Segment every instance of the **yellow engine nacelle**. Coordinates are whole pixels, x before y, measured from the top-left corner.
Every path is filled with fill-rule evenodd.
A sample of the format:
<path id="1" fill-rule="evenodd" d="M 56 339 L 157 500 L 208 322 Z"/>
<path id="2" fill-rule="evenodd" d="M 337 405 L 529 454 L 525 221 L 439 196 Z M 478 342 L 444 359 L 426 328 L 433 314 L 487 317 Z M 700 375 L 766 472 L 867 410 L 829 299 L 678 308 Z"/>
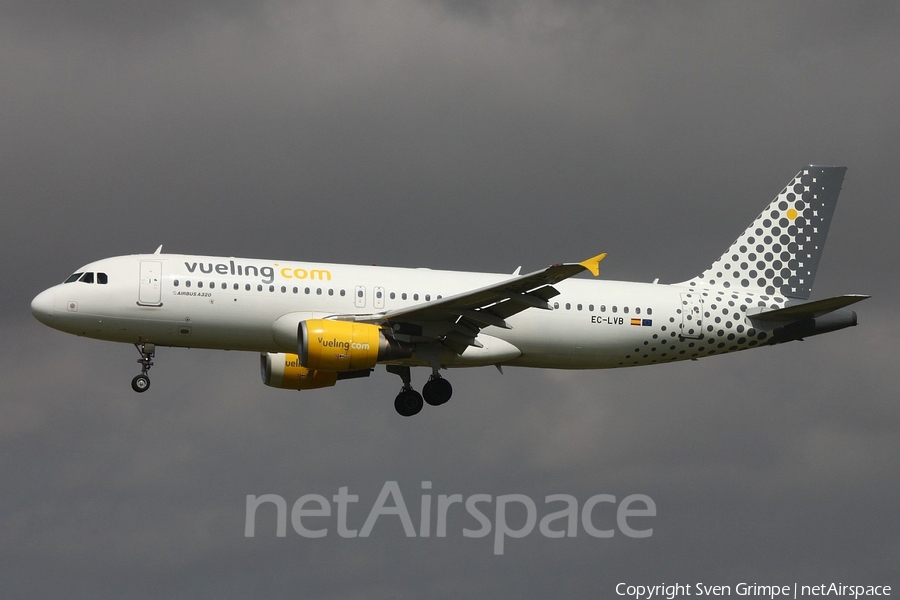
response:
<path id="1" fill-rule="evenodd" d="M 272 353 L 261 354 L 261 375 L 265 385 L 282 389 L 305 390 L 334 386 L 338 378 L 338 374 L 333 371 L 312 370 L 302 366 L 297 354 Z"/>
<path id="2" fill-rule="evenodd" d="M 352 371 L 370 369 L 380 361 L 408 358 L 412 354 L 413 345 L 386 338 L 379 327 L 375 325 L 345 321 L 315 319 L 301 322 L 299 326 L 298 338 L 298 351 L 301 364 L 309 369 L 331 371 Z"/>

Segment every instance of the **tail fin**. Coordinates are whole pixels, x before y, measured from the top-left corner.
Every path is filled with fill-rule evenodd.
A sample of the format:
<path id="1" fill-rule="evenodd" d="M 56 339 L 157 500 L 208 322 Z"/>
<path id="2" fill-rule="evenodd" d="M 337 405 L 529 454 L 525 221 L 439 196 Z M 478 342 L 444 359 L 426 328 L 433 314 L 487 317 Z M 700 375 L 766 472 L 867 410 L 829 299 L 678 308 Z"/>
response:
<path id="1" fill-rule="evenodd" d="M 809 298 L 846 169 L 842 167 L 810 165 L 801 170 L 719 259 L 700 275 L 684 283 L 697 288 L 729 288 L 736 291 L 744 289 L 770 295 L 780 294 L 788 298 L 805 300 Z"/>

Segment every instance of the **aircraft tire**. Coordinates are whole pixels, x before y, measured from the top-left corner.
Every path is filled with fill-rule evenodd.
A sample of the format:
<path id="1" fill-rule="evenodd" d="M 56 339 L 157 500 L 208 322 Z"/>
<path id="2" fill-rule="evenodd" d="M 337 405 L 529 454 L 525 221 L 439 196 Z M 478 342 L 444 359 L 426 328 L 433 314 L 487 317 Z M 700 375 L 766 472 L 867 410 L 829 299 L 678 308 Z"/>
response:
<path id="1" fill-rule="evenodd" d="M 426 383 L 423 388 L 423 393 L 424 401 L 433 406 L 438 406 L 447 402 L 452 397 L 452 385 L 446 379 L 440 378 L 433 378 Z"/>
<path id="2" fill-rule="evenodd" d="M 131 385 L 132 385 L 132 389 L 136 392 L 141 393 L 145 392 L 150 386 L 150 382 L 149 378 L 145 375 L 141 374 L 133 378 Z"/>
<path id="3" fill-rule="evenodd" d="M 408 417 L 418 414 L 424 405 L 422 396 L 414 390 L 405 390 L 400 392 L 395 399 L 394 405 L 395 409 L 401 416 Z"/>

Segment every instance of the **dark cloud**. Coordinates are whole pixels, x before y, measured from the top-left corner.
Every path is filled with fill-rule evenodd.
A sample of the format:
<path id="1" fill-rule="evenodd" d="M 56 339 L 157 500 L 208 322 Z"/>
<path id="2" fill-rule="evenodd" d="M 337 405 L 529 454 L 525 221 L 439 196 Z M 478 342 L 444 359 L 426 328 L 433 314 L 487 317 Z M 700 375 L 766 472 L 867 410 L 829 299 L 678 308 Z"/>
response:
<path id="1" fill-rule="evenodd" d="M 897 334 L 894 160 L 898 153 L 897 9 L 893 5 L 826 3 L 487 3 L 398 1 L 371 5 L 348 3 L 6 3 L 0 29 L 0 149 L 4 214 L 0 227 L 3 261 L 0 429 L 3 499 L 0 503 L 0 577 L 9 596 L 226 597 L 304 595 L 310 597 L 609 596 L 615 582 L 856 582 L 896 584 L 898 428 L 893 342 Z M 606 251 L 604 278 L 684 281 L 707 266 L 805 163 L 849 166 L 814 296 L 869 292 L 856 329 L 760 351 L 656 368 L 582 373 L 484 369 L 453 372 L 454 401 L 404 421 L 389 406 L 400 380 L 383 372 L 330 389 L 295 394 L 262 387 L 254 354 L 161 349 L 151 392 L 139 398 L 127 388 L 138 358 L 132 348 L 65 336 L 40 325 L 27 312 L 31 297 L 89 260 L 151 250 L 161 243 L 170 251 L 511 272 Z M 400 481 L 415 521 L 421 481 L 433 481 L 434 493 L 527 494 L 540 502 L 547 494 L 649 494 L 659 506 L 652 539 L 509 539 L 504 557 L 493 557 L 491 538 L 464 539 L 465 513 L 451 516 L 448 539 L 406 539 L 396 520 L 388 519 L 366 540 L 274 538 L 272 516 L 260 515 L 257 538 L 243 537 L 246 494 L 331 495 L 346 485 L 369 507 L 386 480 Z"/>
<path id="2" fill-rule="evenodd" d="M 40 0 L 33 2 L 17 0 L 6 0 L 0 9 L 7 20 L 19 27 L 26 27 L 33 33 L 42 32 L 67 34 L 74 32 L 80 35 L 94 36 L 98 35 L 115 40 L 119 43 L 128 38 L 140 38 L 158 36 L 170 30 L 186 31 L 203 25 L 204 21 L 215 19 L 250 19 L 258 17 L 267 3 L 263 2 L 239 2 L 232 0 L 187 0 L 180 2 L 165 1 L 148 3 L 137 0 L 89 0 L 85 2 L 74 3 L 57 0 Z"/>

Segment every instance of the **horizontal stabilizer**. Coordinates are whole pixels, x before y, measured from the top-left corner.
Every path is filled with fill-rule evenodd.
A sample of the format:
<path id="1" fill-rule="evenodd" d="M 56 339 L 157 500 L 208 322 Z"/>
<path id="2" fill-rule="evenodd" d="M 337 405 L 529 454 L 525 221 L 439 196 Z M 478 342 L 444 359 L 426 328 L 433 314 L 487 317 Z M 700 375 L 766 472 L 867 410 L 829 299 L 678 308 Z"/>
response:
<path id="1" fill-rule="evenodd" d="M 748 309 L 747 316 L 753 320 L 777 322 L 787 322 L 813 318 L 817 318 L 866 299 L 871 296 L 854 294 L 841 296 L 810 302 L 803 303 L 772 310 L 765 307 L 756 307 Z"/>

